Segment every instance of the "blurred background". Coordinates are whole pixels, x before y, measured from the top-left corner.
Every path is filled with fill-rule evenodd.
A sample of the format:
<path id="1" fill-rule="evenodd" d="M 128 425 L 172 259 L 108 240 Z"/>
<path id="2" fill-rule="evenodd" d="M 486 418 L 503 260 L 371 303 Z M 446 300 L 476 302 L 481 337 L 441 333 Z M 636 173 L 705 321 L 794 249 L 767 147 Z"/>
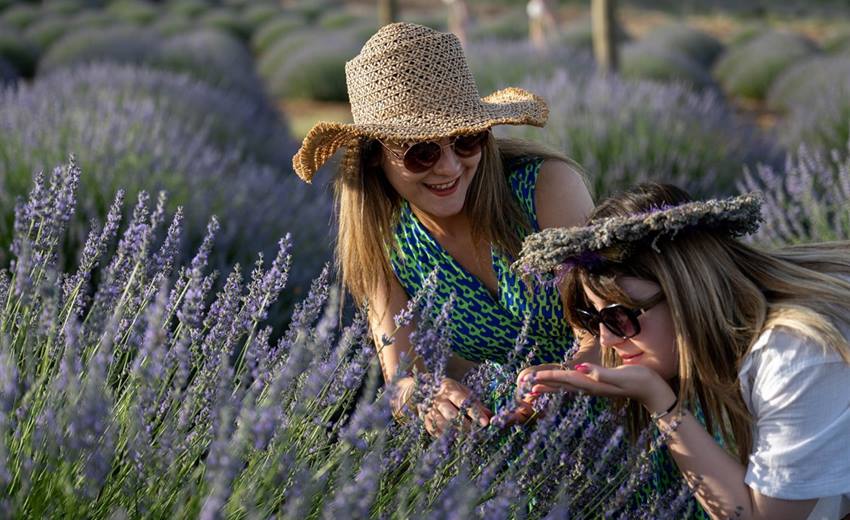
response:
<path id="1" fill-rule="evenodd" d="M 0 0 L 0 251 L 9 250 L 15 200 L 29 190 L 32 172 L 62 164 L 72 152 L 83 169 L 80 207 L 66 248 L 72 264 L 91 220 L 102 221 L 116 188 L 123 187 L 132 201 L 140 190 L 168 192 L 168 211 L 182 206 L 186 222 L 185 256 L 198 245 L 210 213 L 223 221 L 214 260 L 223 270 L 237 262 L 251 267 L 259 250 L 272 255 L 279 237 L 290 231 L 297 247 L 289 286 L 296 297 L 329 259 L 333 234 L 330 196 L 327 186 L 331 164 L 311 187 L 295 179 L 290 159 L 307 130 L 318 120 L 350 121 L 343 66 L 381 24 L 389 20 L 411 21 L 454 32 L 461 38 L 482 96 L 507 85 L 523 86 L 543 96 L 552 107 L 546 129 L 502 128 L 499 134 L 533 138 L 551 144 L 573 157 L 586 169 L 596 197 L 644 179 L 674 182 L 699 195 L 721 195 L 754 188 L 767 192 L 769 220 L 760 240 L 781 243 L 850 237 L 850 177 L 847 157 L 850 117 L 850 7 L 847 2 L 803 0 L 641 1 L 496 0 L 298 1 L 244 0 L 46 0 L 41 2 Z"/>

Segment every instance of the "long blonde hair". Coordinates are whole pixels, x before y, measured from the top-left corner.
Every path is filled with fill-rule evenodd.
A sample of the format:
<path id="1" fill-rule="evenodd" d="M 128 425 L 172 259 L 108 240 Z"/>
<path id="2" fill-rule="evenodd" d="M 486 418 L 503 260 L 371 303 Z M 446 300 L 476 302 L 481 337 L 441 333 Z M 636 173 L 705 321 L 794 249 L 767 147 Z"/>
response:
<path id="1" fill-rule="evenodd" d="M 836 325 L 850 323 L 850 282 L 835 275 L 850 275 L 850 241 L 790 247 L 775 251 L 766 251 L 746 244 L 719 231 L 695 230 L 679 232 L 673 240 L 661 240 L 656 243 L 660 253 L 648 244 L 641 245 L 625 262 L 597 267 L 573 269 L 565 279 L 565 300 L 568 320 L 580 328 L 573 309 L 587 306 L 583 286 L 606 300 L 640 308 L 643 303 L 629 298 L 616 283 L 617 277 L 628 276 L 654 281 L 661 286 L 673 319 L 678 360 L 678 393 L 680 402 L 700 403 L 709 431 L 720 431 L 728 447 L 745 463 L 751 447 L 751 417 L 740 392 L 737 376 L 741 363 L 763 331 L 776 326 L 787 327 L 839 353 L 850 365 L 850 346 Z M 631 191 L 602 202 L 591 215 L 590 220 L 632 214 L 667 205 L 675 205 L 691 200 L 686 193 L 672 186 L 644 184 Z M 647 425 L 648 417 L 638 404 L 620 400 L 619 405 L 628 406 L 629 422 L 633 435 Z M 603 365 L 616 366 L 620 362 L 611 348 L 603 352 Z"/>
<path id="2" fill-rule="evenodd" d="M 390 280 L 393 275 L 387 249 L 395 246 L 392 239 L 402 200 L 390 184 L 380 166 L 381 146 L 377 141 L 363 140 L 360 145 L 350 147 L 343 159 L 334 186 L 338 219 L 337 264 L 343 283 L 359 305 L 365 303 L 381 284 Z M 521 234 L 530 231 L 530 224 L 511 192 L 505 167 L 507 162 L 520 157 L 535 157 L 572 162 L 565 156 L 535 143 L 510 139 L 497 139 L 491 134 L 482 146 L 482 157 L 465 199 L 464 210 L 470 217 L 473 240 L 477 243 L 486 241 L 510 255 L 516 255 L 521 247 Z"/>

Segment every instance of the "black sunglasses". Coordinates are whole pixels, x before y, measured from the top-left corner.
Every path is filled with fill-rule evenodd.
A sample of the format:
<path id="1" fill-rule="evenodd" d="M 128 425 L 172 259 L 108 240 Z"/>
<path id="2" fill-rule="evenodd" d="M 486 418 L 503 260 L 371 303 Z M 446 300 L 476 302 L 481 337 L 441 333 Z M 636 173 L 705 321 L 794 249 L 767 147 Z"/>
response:
<path id="1" fill-rule="evenodd" d="M 405 167 L 412 173 L 422 173 L 433 167 L 440 159 L 443 147 L 450 146 L 459 157 L 466 158 L 474 156 L 480 152 L 483 143 L 487 138 L 490 131 L 484 131 L 479 133 L 466 135 L 460 135 L 452 137 L 447 145 L 442 145 L 433 141 L 422 141 L 411 145 L 401 154 L 380 141 L 381 145 L 397 158 L 402 161 Z"/>
<path id="2" fill-rule="evenodd" d="M 614 304 L 606 306 L 598 311 L 591 309 L 576 308 L 575 313 L 581 327 L 597 338 L 600 334 L 599 327 L 601 323 L 615 335 L 624 339 L 628 339 L 638 335 L 641 331 L 638 317 L 665 299 L 663 293 L 659 293 L 648 301 L 643 308 L 633 309 L 620 304 Z"/>

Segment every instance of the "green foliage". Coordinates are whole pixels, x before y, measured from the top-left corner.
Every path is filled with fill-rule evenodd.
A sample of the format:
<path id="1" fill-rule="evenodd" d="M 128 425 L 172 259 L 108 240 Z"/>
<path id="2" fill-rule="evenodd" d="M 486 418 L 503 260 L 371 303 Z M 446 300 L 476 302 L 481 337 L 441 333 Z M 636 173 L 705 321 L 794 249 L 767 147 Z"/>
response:
<path id="1" fill-rule="evenodd" d="M 25 36 L 40 48 L 45 49 L 49 47 L 56 41 L 64 35 L 68 28 L 68 24 L 66 20 L 59 16 L 47 16 L 30 25 L 25 31 Z"/>
<path id="2" fill-rule="evenodd" d="M 246 41 L 250 38 L 251 32 L 251 26 L 243 21 L 238 11 L 233 8 L 228 8 L 220 7 L 203 13 L 198 19 L 198 23 L 202 26 L 209 28 L 227 32 L 241 40 Z"/>
<path id="3" fill-rule="evenodd" d="M 134 24 L 144 25 L 154 20 L 158 14 L 158 6 L 142 0 L 117 0 L 109 4 L 106 9 L 107 13 L 122 21 Z"/>
<path id="4" fill-rule="evenodd" d="M 723 50 L 723 45 L 711 35 L 682 23 L 675 23 L 666 25 L 655 29 L 640 42 L 682 54 L 703 67 L 710 67 Z"/>
<path id="5" fill-rule="evenodd" d="M 205 12 L 209 8 L 209 4 L 203 0 L 173 0 L 168 3 L 166 7 L 169 12 L 181 17 L 193 18 L 198 16 Z"/>
<path id="6" fill-rule="evenodd" d="M 73 32 L 92 29 L 107 28 L 117 23 L 115 17 L 101 10 L 84 10 L 70 19 L 68 28 L 66 34 Z"/>
<path id="7" fill-rule="evenodd" d="M 43 2 L 40 8 L 41 17 L 54 15 L 69 16 L 78 13 L 85 7 L 85 3 L 78 0 L 51 0 L 48 2 Z"/>
<path id="8" fill-rule="evenodd" d="M 254 5 L 250 5 L 245 8 L 241 14 L 241 18 L 243 22 L 249 29 L 251 35 L 253 35 L 257 29 L 271 19 L 283 13 L 283 9 L 278 5 L 271 3 L 264 4 L 260 3 Z"/>
<path id="9" fill-rule="evenodd" d="M 361 25 L 368 23 L 374 26 L 378 25 L 376 19 L 370 20 L 366 19 L 342 9 L 328 12 L 320 17 L 317 21 L 318 27 L 328 30 L 346 29 L 351 27 L 356 24 Z"/>
<path id="10" fill-rule="evenodd" d="M 802 59 L 810 57 L 817 52 L 816 46 L 809 40 L 797 34 L 785 32 L 772 31 L 753 38 L 738 46 L 731 46 L 719 59 L 714 69 L 714 74 L 726 91 L 734 95 L 755 99 L 764 99 L 774 80 L 792 64 Z"/>
<path id="11" fill-rule="evenodd" d="M 141 64 L 147 61 L 155 51 L 159 37 L 152 30 L 124 25 L 106 28 L 80 29 L 66 35 L 54 43 L 44 54 L 38 65 L 39 75 L 62 68 L 94 62 L 110 62 L 134 64 Z"/>
<path id="12" fill-rule="evenodd" d="M 167 14 L 154 21 L 149 27 L 164 37 L 170 37 L 186 33 L 196 29 L 198 24 L 186 16 L 173 14 Z"/>
<path id="13" fill-rule="evenodd" d="M 279 14 L 258 27 L 252 36 L 251 45 L 253 51 L 259 55 L 261 55 L 268 51 L 272 45 L 282 38 L 304 27 L 305 21 L 298 16 L 290 14 Z"/>
<path id="14" fill-rule="evenodd" d="M 19 29 L 23 29 L 38 19 L 40 15 L 38 6 L 26 3 L 15 3 L 0 13 L 0 24 L 4 24 Z"/>
<path id="15" fill-rule="evenodd" d="M 39 50 L 34 42 L 24 35 L 14 29 L 0 25 L 0 57 L 5 59 L 22 75 L 26 77 L 31 77 L 34 75 L 39 55 Z"/>
<path id="16" fill-rule="evenodd" d="M 624 78 L 663 81 L 679 81 L 687 83 L 696 88 L 712 88 L 717 87 L 709 72 L 686 55 L 679 52 L 674 48 L 663 47 L 656 43 L 640 41 L 640 42 L 623 46 L 621 53 L 620 73 Z"/>

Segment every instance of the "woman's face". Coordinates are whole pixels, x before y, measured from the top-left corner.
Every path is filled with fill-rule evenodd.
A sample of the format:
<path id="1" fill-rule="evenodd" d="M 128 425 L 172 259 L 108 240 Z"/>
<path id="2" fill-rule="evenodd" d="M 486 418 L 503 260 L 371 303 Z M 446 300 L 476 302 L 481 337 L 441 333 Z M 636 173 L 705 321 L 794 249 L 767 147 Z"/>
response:
<path id="1" fill-rule="evenodd" d="M 625 339 L 612 333 L 604 324 L 599 324 L 600 343 L 603 349 L 609 348 L 614 350 L 623 365 L 642 365 L 655 371 L 666 380 L 674 378 L 678 372 L 678 364 L 674 325 L 667 301 L 662 301 L 637 316 L 641 331 L 631 338 Z M 644 301 L 656 296 L 662 289 L 657 283 L 632 277 L 621 277 L 617 279 L 618 286 L 633 300 Z M 609 305 L 623 302 L 606 301 L 585 288 L 584 292 L 588 301 L 597 311 Z"/>
<path id="2" fill-rule="evenodd" d="M 406 168 L 401 158 L 406 148 L 388 142 L 383 146 L 381 164 L 388 180 L 398 194 L 419 210 L 437 218 L 454 216 L 462 211 L 467 192 L 481 159 L 481 148 L 473 155 L 466 157 L 459 156 L 450 144 L 449 137 L 437 141 L 442 147 L 439 159 L 432 167 L 422 173 L 413 173 Z M 390 148 L 391 152 L 384 147 Z"/>

